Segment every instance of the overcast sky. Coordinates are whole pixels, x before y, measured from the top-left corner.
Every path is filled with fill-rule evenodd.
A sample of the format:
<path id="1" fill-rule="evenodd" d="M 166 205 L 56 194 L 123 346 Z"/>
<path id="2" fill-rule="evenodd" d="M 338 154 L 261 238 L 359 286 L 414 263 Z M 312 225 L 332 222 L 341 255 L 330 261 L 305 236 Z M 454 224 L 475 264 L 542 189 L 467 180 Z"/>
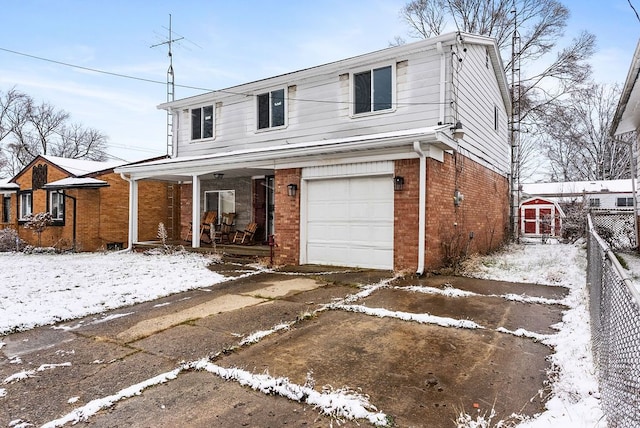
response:
<path id="1" fill-rule="evenodd" d="M 167 45 L 152 47 L 168 40 L 169 15 L 172 14 L 173 38 L 185 37 L 173 45 L 173 61 L 176 84 L 213 90 L 248 82 L 385 48 L 398 35 L 409 41 L 407 26 L 399 19 L 399 12 L 407 0 L 362 0 L 268 1 L 188 0 L 181 2 L 158 0 L 151 2 L 120 0 L 106 2 L 89 0 L 23 1 L 2 1 L 3 22 L 0 28 L 0 91 L 16 88 L 32 96 L 37 102 L 46 101 L 70 113 L 73 121 L 98 129 L 110 137 L 110 154 L 129 160 L 138 160 L 166 153 L 166 113 L 156 106 L 166 101 Z M 567 41 L 588 29 L 598 37 L 598 50 L 592 61 L 595 81 L 623 84 L 640 34 L 640 24 L 628 0 L 564 0 L 572 14 L 566 34 Z M 82 70 L 33 57 L 155 81 L 155 83 Z M 178 87 L 175 94 L 177 99 L 204 92 Z M 640 11 L 640 0 L 631 0 L 632 4 Z"/>

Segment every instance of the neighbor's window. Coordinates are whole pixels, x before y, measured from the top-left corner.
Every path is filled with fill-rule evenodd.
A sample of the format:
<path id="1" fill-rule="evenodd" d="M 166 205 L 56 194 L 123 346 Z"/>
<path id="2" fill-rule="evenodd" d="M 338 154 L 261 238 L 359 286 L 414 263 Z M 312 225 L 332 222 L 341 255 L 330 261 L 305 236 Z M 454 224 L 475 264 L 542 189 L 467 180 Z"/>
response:
<path id="1" fill-rule="evenodd" d="M 27 217 L 32 214 L 32 192 L 19 193 L 19 217 L 22 221 Z"/>
<path id="2" fill-rule="evenodd" d="M 62 193 L 56 192 L 51 192 L 50 195 L 49 206 L 52 220 L 56 221 L 60 221 L 64 220 L 64 197 Z"/>
<path id="3" fill-rule="evenodd" d="M 214 115 L 213 106 L 206 106 L 199 108 L 191 109 L 191 124 L 192 128 L 191 137 L 192 140 L 197 140 L 211 138 L 213 137 Z"/>
<path id="4" fill-rule="evenodd" d="M 595 208 L 600 207 L 600 199 L 598 198 L 592 198 L 590 199 L 589 200 L 589 207 Z"/>
<path id="5" fill-rule="evenodd" d="M 6 223 L 10 222 L 11 217 L 10 212 L 11 201 L 11 197 L 7 195 L 3 196 L 3 201 L 2 222 Z"/>
<path id="6" fill-rule="evenodd" d="M 391 66 L 387 66 L 353 74 L 353 81 L 354 115 L 367 112 L 388 110 L 392 108 L 393 104 L 393 71 Z"/>
<path id="7" fill-rule="evenodd" d="M 616 206 L 621 207 L 633 207 L 633 198 L 631 197 L 624 197 L 620 198 L 617 198 L 616 205 Z"/>
<path id="8" fill-rule="evenodd" d="M 283 88 L 266 93 L 260 94 L 257 97 L 257 129 L 265 129 L 277 127 L 285 125 L 285 92 Z"/>

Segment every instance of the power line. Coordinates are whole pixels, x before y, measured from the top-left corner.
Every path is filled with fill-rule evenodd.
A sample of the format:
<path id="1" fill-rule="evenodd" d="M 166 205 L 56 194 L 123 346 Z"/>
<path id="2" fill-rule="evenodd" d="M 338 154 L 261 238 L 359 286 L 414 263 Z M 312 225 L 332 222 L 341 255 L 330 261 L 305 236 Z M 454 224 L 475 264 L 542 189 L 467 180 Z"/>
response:
<path id="1" fill-rule="evenodd" d="M 78 65 L 56 60 L 0 47 L 0 51 L 2 51 L 29 58 L 52 63 L 68 67 L 97 73 L 116 77 L 139 81 L 156 84 L 166 85 L 166 82 L 108 71 Z M 176 87 L 201 91 L 208 92 L 249 97 L 254 97 L 258 95 L 251 93 L 246 93 L 227 90 L 216 90 L 212 89 L 186 85 L 175 84 Z M 327 100 L 284 97 L 288 101 L 322 103 L 343 105 L 348 104 L 352 104 L 355 102 L 349 101 L 341 101 Z M 393 106 L 432 105 L 436 105 L 443 104 L 440 102 L 395 102 Z M 231 105 L 236 104 L 237 102 L 229 104 Z"/>
<path id="2" fill-rule="evenodd" d="M 26 57 L 69 67 L 102 74 L 150 83 L 166 85 L 166 82 L 161 82 L 161 81 L 133 76 L 87 67 L 42 57 L 0 47 L 0 51 L 6 52 Z M 199 90 L 207 92 L 221 92 L 210 89 L 184 85 L 175 85 L 188 89 Z"/>

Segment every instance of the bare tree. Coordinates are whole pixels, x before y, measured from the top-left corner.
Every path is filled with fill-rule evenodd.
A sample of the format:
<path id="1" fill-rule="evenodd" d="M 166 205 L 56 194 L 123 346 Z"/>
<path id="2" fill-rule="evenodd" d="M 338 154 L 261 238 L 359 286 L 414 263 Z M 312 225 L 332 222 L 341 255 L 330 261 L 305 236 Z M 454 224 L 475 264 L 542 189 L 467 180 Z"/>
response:
<path id="1" fill-rule="evenodd" d="M 514 67 L 520 71 L 520 89 L 514 101 L 520 108 L 520 129 L 530 133 L 521 135 L 520 176 L 532 173 L 524 167 L 534 168 L 537 162 L 527 157 L 536 155 L 536 139 L 531 135 L 537 135 L 549 117 L 548 110 L 555 110 L 573 90 L 577 90 L 588 81 L 591 71 L 588 61 L 594 51 L 595 37 L 585 30 L 565 48 L 556 51 L 557 42 L 563 37 L 570 11 L 557 0 L 411 0 L 401 11 L 401 16 L 409 26 L 411 37 L 425 38 L 440 34 L 453 24 L 460 31 L 494 37 L 504 60 L 505 71 L 508 77 Z M 516 29 L 518 37 L 517 50 L 512 54 L 512 38 Z"/>
<path id="2" fill-rule="evenodd" d="M 57 108 L 46 102 L 36 105 L 31 97 L 14 88 L 4 93 L 0 92 L 0 170 L 5 175 L 11 176 L 15 174 L 40 154 L 74 158 L 81 158 L 95 160 L 104 160 L 107 156 L 106 150 L 108 141 L 108 137 L 96 129 L 88 128 L 76 123 L 70 123 L 70 114 Z"/>
<path id="3" fill-rule="evenodd" d="M 546 112 L 550 116 L 545 120 L 544 132 L 539 141 L 541 147 L 549 162 L 550 170 L 550 179 L 556 181 L 604 180 L 631 178 L 630 164 L 631 154 L 630 145 L 621 141 L 612 141 L 609 132 L 621 90 L 617 85 L 604 85 L 594 84 L 588 87 L 572 92 L 562 106 L 555 105 Z"/>
<path id="4" fill-rule="evenodd" d="M 107 157 L 106 149 L 107 149 L 108 138 L 98 130 L 91 128 L 85 128 L 80 124 L 74 123 L 61 129 L 60 138 L 60 144 L 58 144 L 52 154 L 56 156 L 72 158 L 80 158 L 98 161 L 104 161 Z"/>

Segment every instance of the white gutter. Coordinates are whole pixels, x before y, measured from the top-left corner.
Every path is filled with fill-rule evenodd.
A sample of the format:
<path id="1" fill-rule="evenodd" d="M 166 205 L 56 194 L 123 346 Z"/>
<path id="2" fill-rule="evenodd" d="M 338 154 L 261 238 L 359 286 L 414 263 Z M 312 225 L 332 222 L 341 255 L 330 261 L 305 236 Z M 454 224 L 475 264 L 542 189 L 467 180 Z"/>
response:
<path id="1" fill-rule="evenodd" d="M 436 43 L 436 49 L 439 54 L 440 52 L 440 89 L 439 94 L 440 98 L 439 111 L 438 123 L 444 124 L 445 110 L 445 100 L 446 78 L 446 59 L 444 50 L 441 42 Z"/>
<path id="2" fill-rule="evenodd" d="M 438 126 L 427 128 L 337 139 L 316 141 L 309 143 L 285 144 L 255 149 L 247 149 L 194 157 L 185 157 L 118 167 L 115 172 L 132 174 L 139 178 L 145 175 L 179 173 L 190 175 L 209 172 L 213 166 L 225 165 L 229 169 L 230 164 L 245 165 L 254 163 L 256 167 L 260 165 L 272 165 L 273 160 L 283 159 L 306 158 L 313 156 L 325 156 L 331 153 L 339 153 L 368 151 L 379 149 L 395 148 L 404 144 L 410 144 L 414 141 L 419 140 L 427 141 L 443 150 L 452 150 L 456 147 L 442 132 L 449 126 Z"/>
<path id="3" fill-rule="evenodd" d="M 418 261 L 417 274 L 421 276 L 424 272 L 425 252 L 425 246 L 426 230 L 425 231 L 426 220 L 426 156 L 422 149 L 419 141 L 415 141 L 413 144 L 413 149 L 419 156 L 420 160 L 419 183 L 419 201 L 418 208 L 419 212 L 418 249 Z"/>

